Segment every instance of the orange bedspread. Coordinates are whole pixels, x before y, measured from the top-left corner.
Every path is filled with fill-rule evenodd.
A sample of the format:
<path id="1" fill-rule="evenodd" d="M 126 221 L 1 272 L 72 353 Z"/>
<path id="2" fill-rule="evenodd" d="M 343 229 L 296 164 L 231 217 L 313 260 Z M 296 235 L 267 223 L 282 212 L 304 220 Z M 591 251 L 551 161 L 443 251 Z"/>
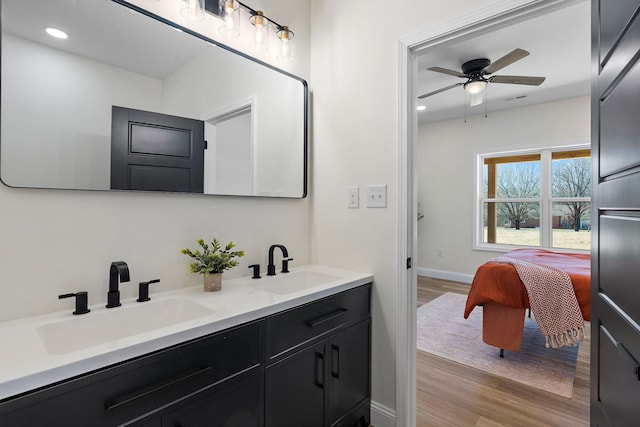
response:
<path id="1" fill-rule="evenodd" d="M 495 302 L 506 306 L 520 308 L 530 308 L 527 292 L 514 267 L 510 264 L 489 262 L 480 266 L 475 274 L 467 300 L 464 315 L 466 319 L 475 306 L 481 305 L 490 302 Z M 549 265 L 565 271 L 571 279 L 582 314 L 585 320 L 590 320 L 590 254 L 576 254 L 560 253 L 542 249 L 517 249 L 507 253 L 508 256 L 534 263 Z"/>

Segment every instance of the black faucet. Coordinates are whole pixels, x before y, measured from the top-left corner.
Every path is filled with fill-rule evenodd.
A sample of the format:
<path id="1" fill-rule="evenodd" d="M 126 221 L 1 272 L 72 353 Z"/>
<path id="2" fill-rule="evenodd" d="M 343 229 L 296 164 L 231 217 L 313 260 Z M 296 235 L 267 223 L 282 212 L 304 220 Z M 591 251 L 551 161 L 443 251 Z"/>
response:
<path id="1" fill-rule="evenodd" d="M 90 312 L 90 309 L 88 309 L 88 293 L 85 291 L 80 291 L 82 292 L 63 294 L 58 296 L 59 299 L 75 297 L 75 311 L 72 313 L 75 315 L 85 314 Z"/>
<path id="2" fill-rule="evenodd" d="M 119 282 L 128 282 L 130 279 L 128 265 L 123 261 L 111 262 L 109 281 L 109 290 L 107 296 L 107 308 L 111 308 L 121 306 L 120 299 Z"/>
<path id="3" fill-rule="evenodd" d="M 250 269 L 254 269 L 252 270 L 253 272 L 252 279 L 257 279 L 261 278 L 260 273 L 260 265 L 258 264 L 254 264 L 249 266 Z"/>
<path id="4" fill-rule="evenodd" d="M 135 301 L 140 302 L 150 301 L 149 292 L 149 285 L 155 283 L 159 283 L 161 279 L 155 279 L 145 282 L 140 282 L 139 285 L 139 296 L 137 300 Z"/>
<path id="5" fill-rule="evenodd" d="M 280 248 L 283 254 L 283 258 L 282 265 L 283 265 L 282 272 L 284 273 L 288 273 L 288 261 L 294 260 L 291 258 L 289 258 L 288 252 L 285 246 L 280 244 L 275 244 L 270 247 L 268 255 L 269 261 L 267 268 L 267 276 L 272 276 L 276 274 L 275 270 L 275 266 L 273 258 L 274 256 L 274 248 Z"/>

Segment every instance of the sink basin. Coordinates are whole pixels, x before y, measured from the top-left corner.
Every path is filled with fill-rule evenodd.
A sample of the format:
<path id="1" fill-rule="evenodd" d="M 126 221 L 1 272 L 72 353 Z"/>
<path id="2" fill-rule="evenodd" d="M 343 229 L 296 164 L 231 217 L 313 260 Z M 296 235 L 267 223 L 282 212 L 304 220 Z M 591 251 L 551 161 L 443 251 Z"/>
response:
<path id="1" fill-rule="evenodd" d="M 71 319 L 38 327 L 37 332 L 48 353 L 53 355 L 63 354 L 106 343 L 181 323 L 214 313 L 215 312 L 199 304 L 183 298 L 173 298 L 165 300 L 147 302 L 120 308 L 77 316 Z"/>
<path id="2" fill-rule="evenodd" d="M 326 284 L 339 280 L 341 277 L 329 274 L 311 271 L 300 271 L 289 273 L 280 273 L 275 276 L 268 276 L 258 280 L 251 284 L 253 288 L 267 291 L 276 294 L 283 295 Z"/>

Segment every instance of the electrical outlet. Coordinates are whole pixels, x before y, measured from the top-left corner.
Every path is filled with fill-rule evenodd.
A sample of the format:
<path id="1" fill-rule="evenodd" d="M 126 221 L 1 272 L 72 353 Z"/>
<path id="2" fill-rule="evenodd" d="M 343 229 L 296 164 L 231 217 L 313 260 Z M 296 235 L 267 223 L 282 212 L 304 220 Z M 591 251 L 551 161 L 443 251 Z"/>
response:
<path id="1" fill-rule="evenodd" d="M 353 187 L 348 187 L 347 202 L 347 207 L 350 208 L 359 208 L 359 187 L 357 186 L 351 186 Z"/>
<path id="2" fill-rule="evenodd" d="M 438 248 L 437 251 L 437 257 L 441 257 L 445 256 L 443 254 L 443 250 L 442 248 Z"/>

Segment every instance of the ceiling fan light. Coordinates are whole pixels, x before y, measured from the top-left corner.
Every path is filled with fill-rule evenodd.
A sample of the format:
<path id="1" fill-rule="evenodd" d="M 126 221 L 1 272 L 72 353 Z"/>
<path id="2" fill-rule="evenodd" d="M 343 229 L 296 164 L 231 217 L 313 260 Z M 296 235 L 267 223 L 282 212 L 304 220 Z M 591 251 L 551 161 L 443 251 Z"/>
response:
<path id="1" fill-rule="evenodd" d="M 481 93 L 470 94 L 470 100 L 469 105 L 470 107 L 474 107 L 482 104 L 483 102 L 483 94 Z"/>
<path id="2" fill-rule="evenodd" d="M 474 80 L 468 82 L 464 84 L 464 88 L 466 92 L 472 95 L 474 94 L 478 94 L 484 91 L 486 87 L 487 82 L 480 80 Z"/>

